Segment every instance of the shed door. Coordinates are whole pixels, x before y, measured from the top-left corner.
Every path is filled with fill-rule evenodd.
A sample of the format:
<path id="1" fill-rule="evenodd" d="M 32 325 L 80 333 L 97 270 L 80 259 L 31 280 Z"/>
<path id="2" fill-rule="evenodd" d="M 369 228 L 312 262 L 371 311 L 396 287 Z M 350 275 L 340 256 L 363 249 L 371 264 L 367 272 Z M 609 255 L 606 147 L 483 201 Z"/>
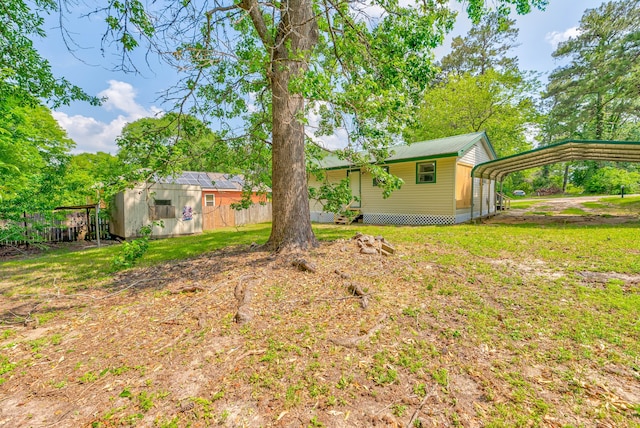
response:
<path id="1" fill-rule="evenodd" d="M 353 201 L 350 205 L 351 208 L 361 208 L 361 177 L 360 170 L 352 170 L 347 172 L 348 176 L 351 190 L 353 196 L 359 199 Z"/>

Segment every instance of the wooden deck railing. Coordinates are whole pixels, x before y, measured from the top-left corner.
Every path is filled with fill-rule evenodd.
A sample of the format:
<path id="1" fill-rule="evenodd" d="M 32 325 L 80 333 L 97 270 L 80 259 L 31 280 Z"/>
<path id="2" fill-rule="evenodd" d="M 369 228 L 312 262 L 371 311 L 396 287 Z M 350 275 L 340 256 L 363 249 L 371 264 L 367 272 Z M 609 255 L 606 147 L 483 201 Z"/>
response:
<path id="1" fill-rule="evenodd" d="M 497 192 L 496 197 L 496 209 L 499 211 L 508 210 L 512 207 L 510 205 L 511 203 L 511 198 L 500 192 Z"/>

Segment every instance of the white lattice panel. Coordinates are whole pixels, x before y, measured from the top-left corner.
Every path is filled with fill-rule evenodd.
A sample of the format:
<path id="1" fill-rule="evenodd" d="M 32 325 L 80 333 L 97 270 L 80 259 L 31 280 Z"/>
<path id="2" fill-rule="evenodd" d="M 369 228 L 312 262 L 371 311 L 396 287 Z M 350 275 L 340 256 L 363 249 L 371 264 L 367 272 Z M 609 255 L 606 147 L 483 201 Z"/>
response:
<path id="1" fill-rule="evenodd" d="M 450 225 L 455 223 L 455 216 L 439 215 L 426 215 L 404 214 L 363 214 L 363 223 L 368 224 L 383 224 L 406 225 Z"/>

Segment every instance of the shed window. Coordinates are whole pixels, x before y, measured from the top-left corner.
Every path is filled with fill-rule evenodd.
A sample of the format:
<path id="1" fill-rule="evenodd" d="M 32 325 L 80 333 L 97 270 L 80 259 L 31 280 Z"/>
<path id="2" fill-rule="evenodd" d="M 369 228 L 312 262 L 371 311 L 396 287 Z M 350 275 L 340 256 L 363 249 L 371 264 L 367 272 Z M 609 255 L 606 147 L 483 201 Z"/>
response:
<path id="1" fill-rule="evenodd" d="M 424 162 L 416 164 L 416 183 L 436 183 L 436 164 L 435 160 L 430 162 Z"/>
<path id="2" fill-rule="evenodd" d="M 164 206 L 168 206 L 172 205 L 171 200 L 166 200 L 156 199 L 155 201 L 155 205 L 158 206 L 160 205 Z"/>
<path id="3" fill-rule="evenodd" d="M 384 179 L 373 178 L 373 185 L 374 187 L 378 187 L 379 185 L 384 184 Z M 382 166 L 381 168 L 387 173 L 389 173 L 389 166 Z"/>
<path id="4" fill-rule="evenodd" d="M 215 195 L 213 194 L 206 194 L 205 197 L 205 206 L 215 206 Z"/>
<path id="5" fill-rule="evenodd" d="M 149 216 L 152 221 L 163 219 L 167 219 L 176 218 L 176 213 L 175 206 L 169 205 L 154 205 L 149 207 Z"/>

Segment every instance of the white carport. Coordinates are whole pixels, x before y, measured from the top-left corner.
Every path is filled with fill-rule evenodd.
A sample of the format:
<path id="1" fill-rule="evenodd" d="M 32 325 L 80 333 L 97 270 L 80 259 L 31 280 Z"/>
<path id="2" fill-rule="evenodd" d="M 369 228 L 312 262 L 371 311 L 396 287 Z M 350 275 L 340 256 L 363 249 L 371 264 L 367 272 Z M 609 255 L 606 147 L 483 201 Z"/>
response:
<path id="1" fill-rule="evenodd" d="M 626 141 L 582 140 L 567 140 L 558 143 L 476 165 L 471 172 L 472 178 L 479 178 L 481 189 L 485 179 L 494 180 L 502 185 L 503 179 L 511 173 L 555 163 L 563 162 L 589 160 L 602 161 L 631 162 L 640 162 L 640 142 Z M 482 212 L 482 198 L 480 204 L 480 212 Z M 473 218 L 473 205 L 470 211 Z M 475 181 L 472 179 L 472 186 Z"/>

